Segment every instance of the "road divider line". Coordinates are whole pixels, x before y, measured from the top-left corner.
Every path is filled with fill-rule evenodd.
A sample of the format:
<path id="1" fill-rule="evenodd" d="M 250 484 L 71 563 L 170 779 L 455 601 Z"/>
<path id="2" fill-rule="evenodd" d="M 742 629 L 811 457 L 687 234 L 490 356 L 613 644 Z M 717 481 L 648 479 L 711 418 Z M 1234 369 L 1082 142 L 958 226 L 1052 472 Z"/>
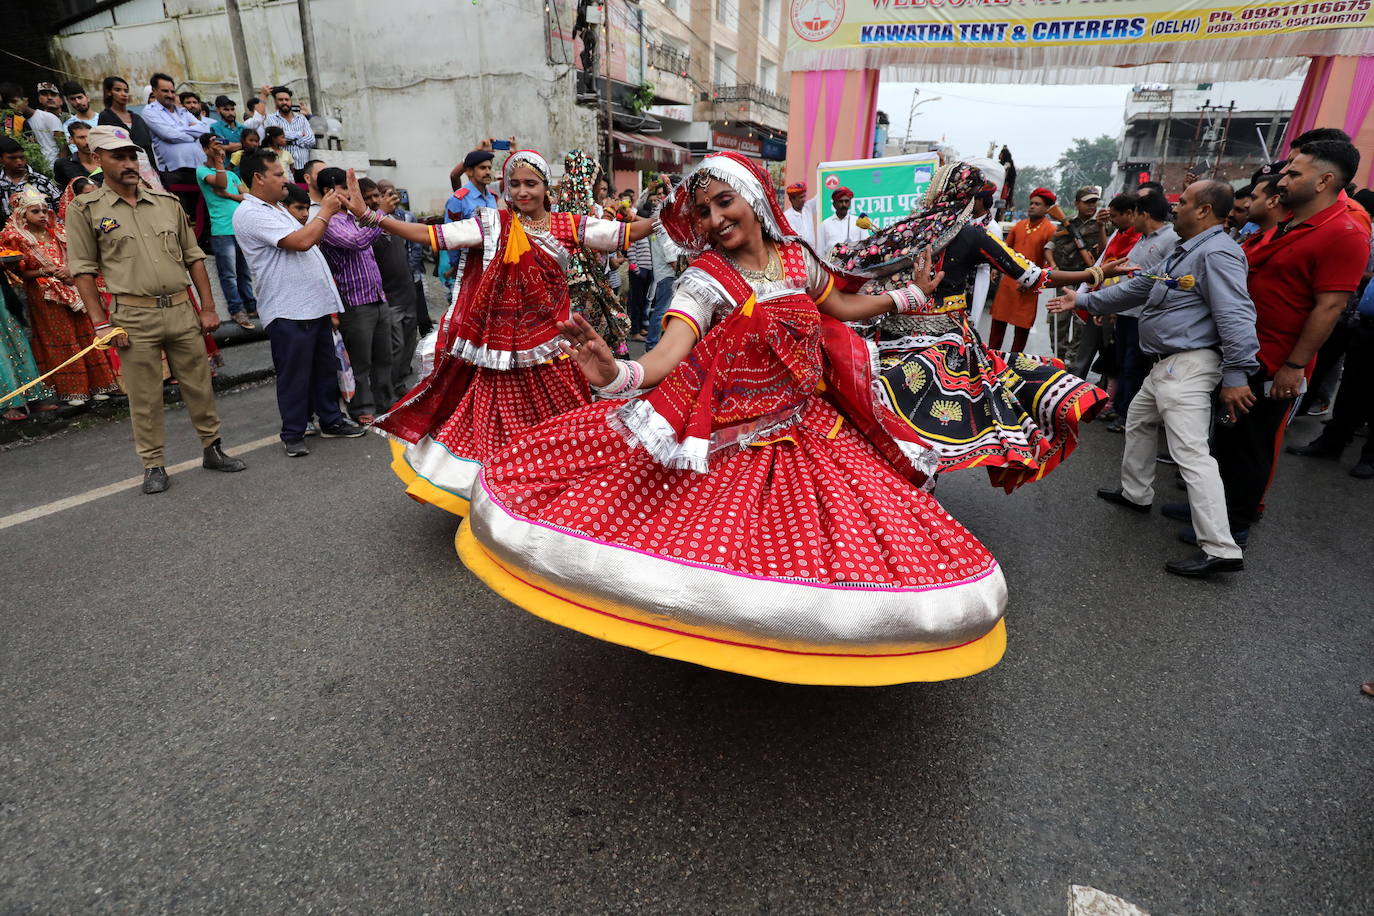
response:
<path id="1" fill-rule="evenodd" d="M 86 492 L 47 503 L 0 518 L 0 531 L 89 503 L 114 494 L 142 485 L 142 475 L 86 491 Z M 236 455 L 248 453 L 280 441 L 279 435 L 272 435 L 235 447 L 232 453 Z M 194 458 L 166 468 L 169 476 L 201 466 L 203 458 Z"/>

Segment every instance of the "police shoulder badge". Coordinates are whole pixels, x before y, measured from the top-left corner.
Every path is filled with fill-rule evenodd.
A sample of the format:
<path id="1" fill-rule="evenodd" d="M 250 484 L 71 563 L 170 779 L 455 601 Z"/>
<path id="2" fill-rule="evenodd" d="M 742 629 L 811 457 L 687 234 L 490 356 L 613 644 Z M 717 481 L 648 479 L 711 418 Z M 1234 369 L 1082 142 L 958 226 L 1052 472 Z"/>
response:
<path id="1" fill-rule="evenodd" d="M 102 234 L 106 234 L 118 228 L 120 224 L 113 217 L 105 217 L 100 219 L 98 227 Z"/>

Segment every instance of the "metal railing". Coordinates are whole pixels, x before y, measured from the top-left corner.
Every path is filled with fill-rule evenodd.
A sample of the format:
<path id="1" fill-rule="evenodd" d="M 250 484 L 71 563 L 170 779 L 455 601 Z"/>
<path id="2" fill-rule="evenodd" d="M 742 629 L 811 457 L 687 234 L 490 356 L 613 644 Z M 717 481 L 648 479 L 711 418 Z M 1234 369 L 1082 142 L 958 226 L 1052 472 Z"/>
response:
<path id="1" fill-rule="evenodd" d="M 690 59 L 686 53 L 670 46 L 662 44 L 650 43 L 648 47 L 648 63 L 651 68 L 670 72 L 685 77 L 689 70 Z"/>
<path id="2" fill-rule="evenodd" d="M 746 101 L 760 104 L 785 114 L 788 110 L 787 102 L 778 94 L 752 83 L 744 83 L 735 85 L 714 84 L 712 94 L 712 100 L 718 102 L 733 102 Z"/>

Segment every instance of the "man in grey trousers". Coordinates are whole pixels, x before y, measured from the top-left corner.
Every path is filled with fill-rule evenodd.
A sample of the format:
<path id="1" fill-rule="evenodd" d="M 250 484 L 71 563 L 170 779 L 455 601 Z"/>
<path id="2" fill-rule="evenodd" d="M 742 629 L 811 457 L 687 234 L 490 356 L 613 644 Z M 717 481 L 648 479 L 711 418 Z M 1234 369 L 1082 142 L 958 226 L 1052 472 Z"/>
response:
<path id="1" fill-rule="evenodd" d="M 1049 303 L 1050 311 L 1063 312 L 1079 306 L 1094 314 L 1112 314 L 1140 305 L 1139 334 L 1149 373 L 1131 404 L 1127 418 L 1120 487 L 1099 489 L 1098 497 L 1143 514 L 1151 511 L 1158 428 L 1163 424 L 1170 449 L 1187 486 L 1199 551 L 1190 558 L 1166 562 L 1167 572 L 1196 577 L 1243 569 L 1242 552 L 1231 533 L 1220 472 L 1209 448 L 1214 396 L 1221 385 L 1222 422 L 1232 421 L 1255 402 L 1247 378 L 1259 368 L 1255 309 L 1247 288 L 1248 263 L 1239 245 L 1226 234 L 1224 221 L 1233 204 L 1232 188 L 1221 181 L 1193 182 L 1179 199 L 1175 228 L 1181 242 L 1163 262 L 1116 285 L 1080 295 L 1071 291 Z"/>

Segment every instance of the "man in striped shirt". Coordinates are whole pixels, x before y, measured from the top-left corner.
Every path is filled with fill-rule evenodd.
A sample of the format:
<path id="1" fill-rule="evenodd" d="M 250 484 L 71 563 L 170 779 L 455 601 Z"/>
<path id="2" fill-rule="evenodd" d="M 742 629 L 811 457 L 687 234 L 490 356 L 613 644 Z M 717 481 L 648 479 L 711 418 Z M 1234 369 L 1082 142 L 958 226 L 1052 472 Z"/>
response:
<path id="1" fill-rule="evenodd" d="M 356 390 L 349 407 L 350 415 L 359 423 L 369 423 L 392 403 L 392 316 L 384 298 L 381 276 L 371 245 L 382 233 L 382 229 L 361 227 L 350 213 L 343 211 L 330 217 L 319 246 L 331 269 L 344 306 L 339 326 L 355 376 Z M 316 178 L 321 195 L 334 188 L 347 190 L 347 176 L 343 169 L 331 167 L 320 170 Z"/>

